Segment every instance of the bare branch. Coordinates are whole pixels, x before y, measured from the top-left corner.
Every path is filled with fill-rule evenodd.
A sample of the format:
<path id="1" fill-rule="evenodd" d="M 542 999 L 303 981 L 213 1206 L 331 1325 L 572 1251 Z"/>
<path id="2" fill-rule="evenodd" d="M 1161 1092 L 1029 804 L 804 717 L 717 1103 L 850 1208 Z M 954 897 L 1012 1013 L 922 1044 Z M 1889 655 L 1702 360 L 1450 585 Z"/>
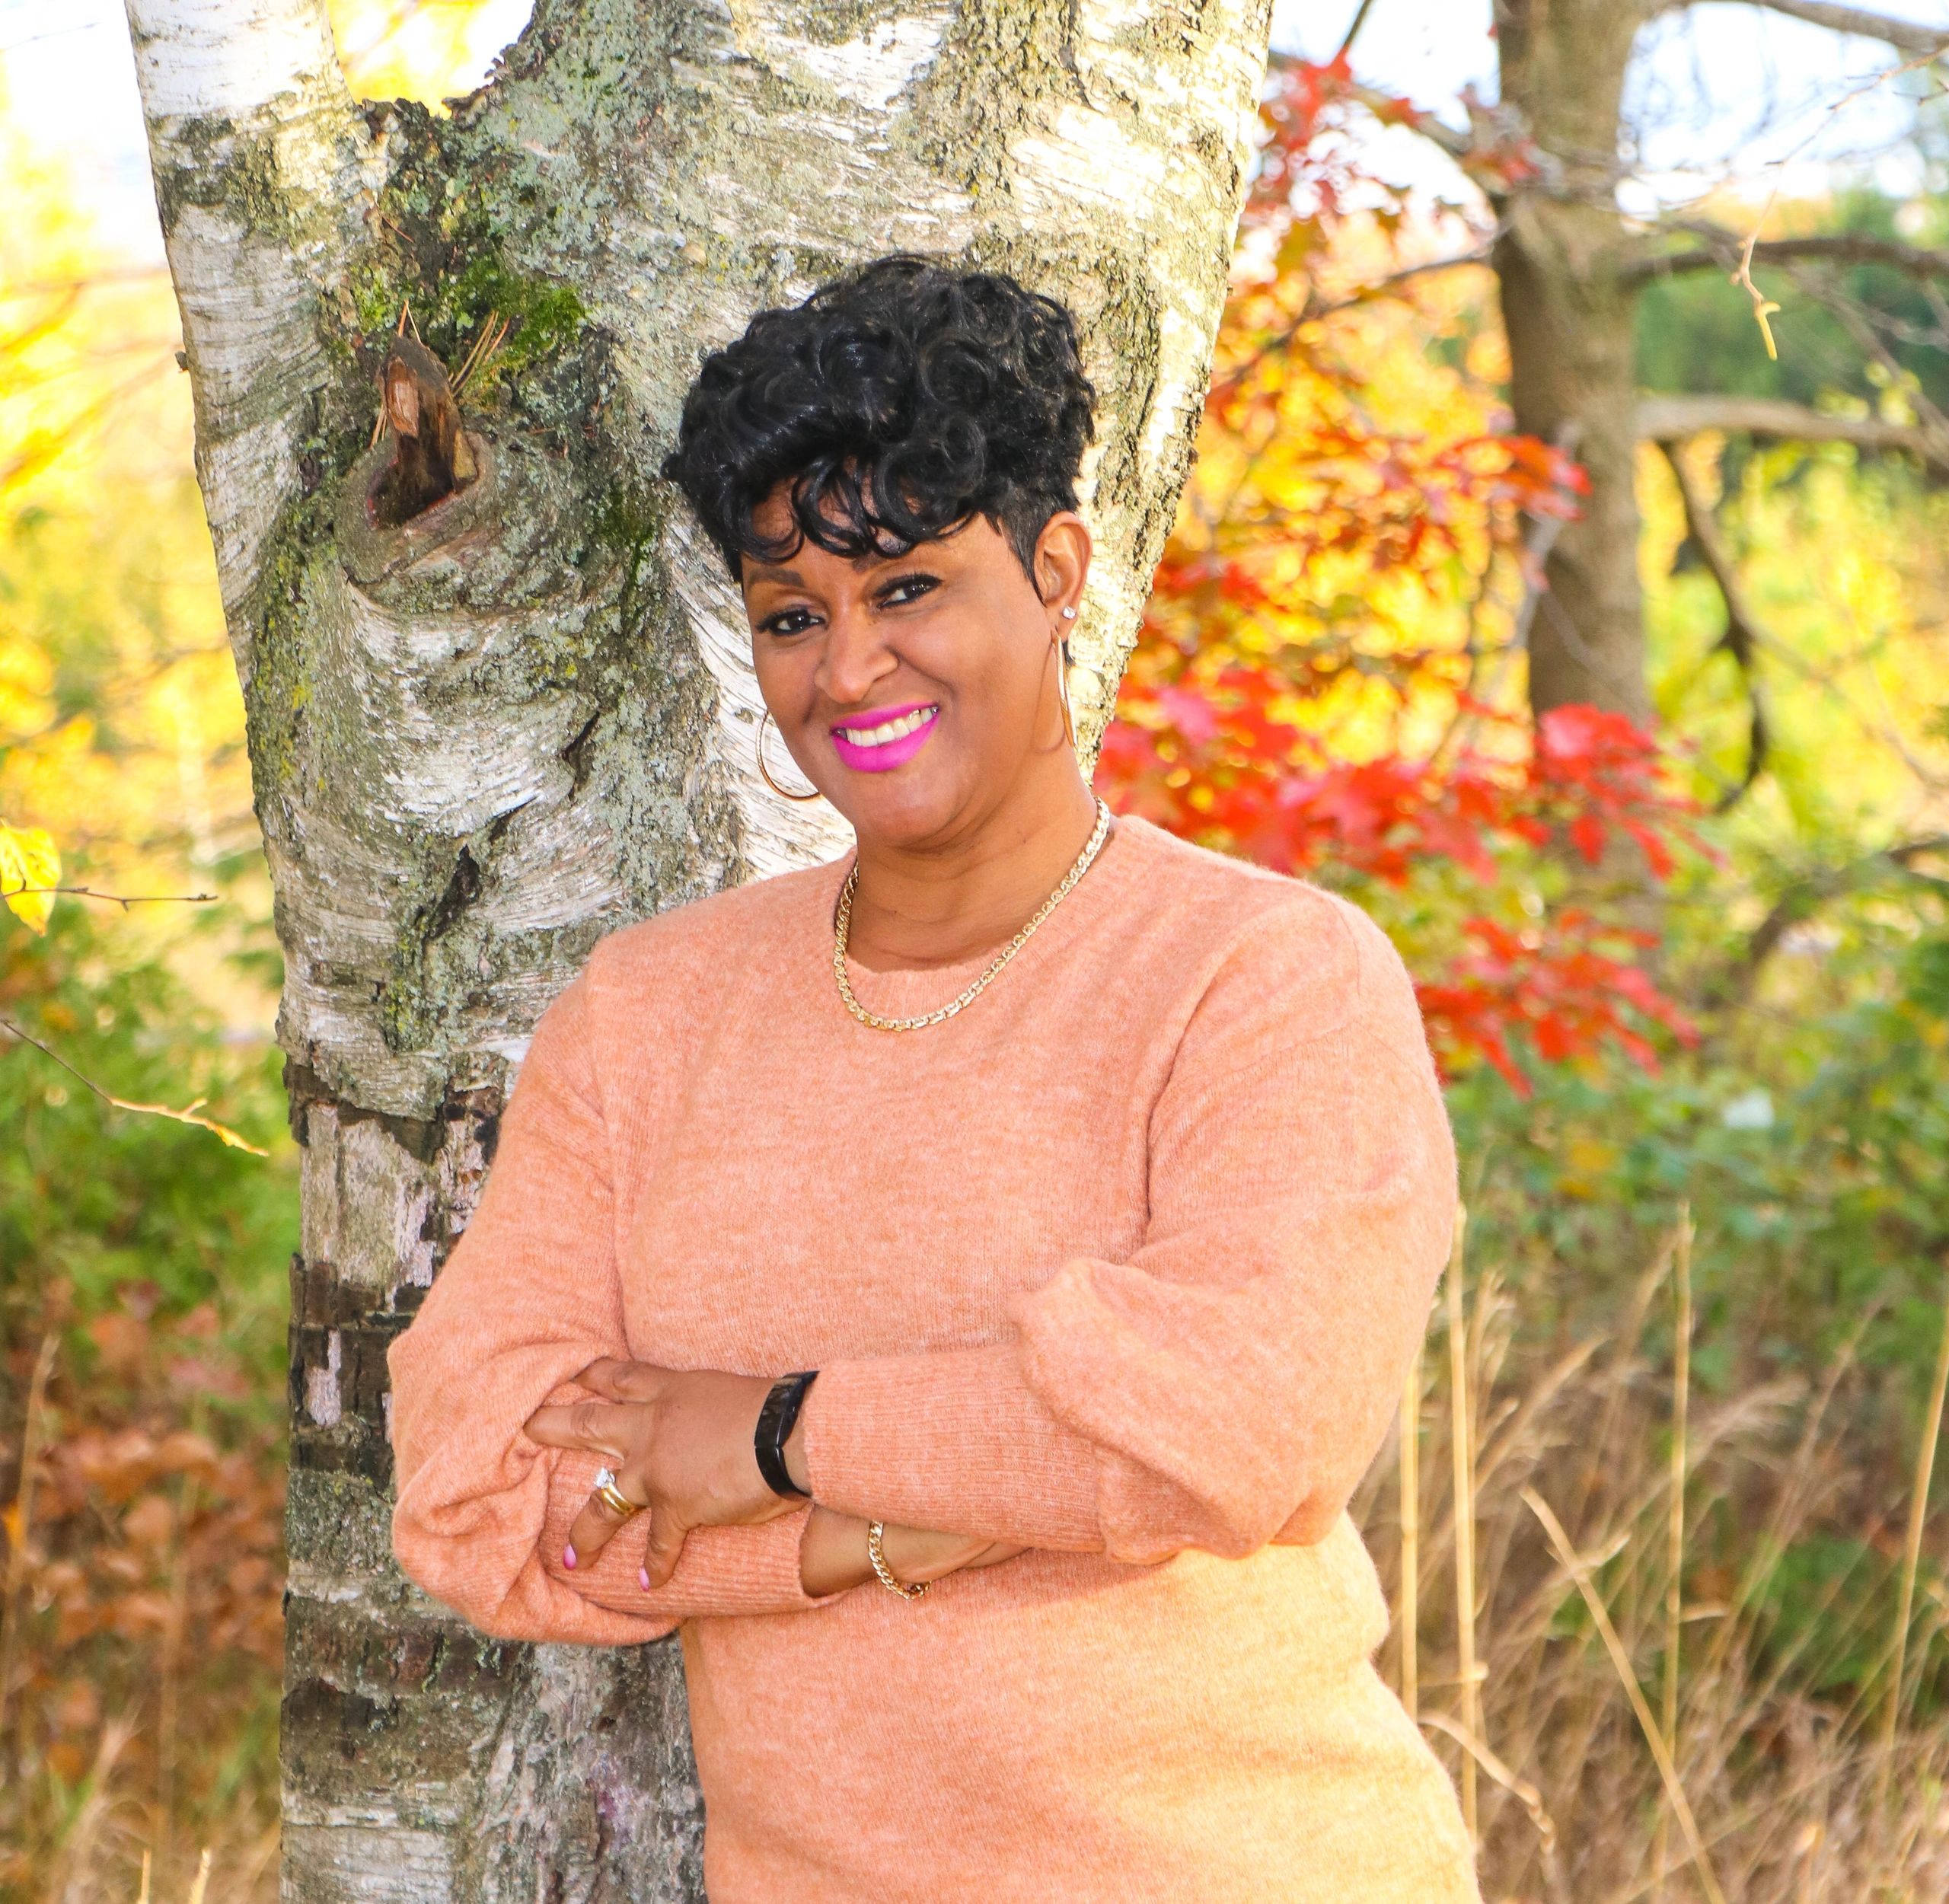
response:
<path id="1" fill-rule="evenodd" d="M 1361 0 L 1338 47 L 1336 59 L 1347 58 L 1371 10 L 1373 0 Z"/>
<path id="2" fill-rule="evenodd" d="M 1849 442 L 1875 451 L 1903 451 L 1916 455 L 1935 474 L 1949 477 L 1949 445 L 1929 429 L 1882 419 L 1830 414 L 1784 399 L 1714 395 L 1657 394 L 1641 397 L 1636 413 L 1640 437 L 1663 444 L 1711 431 L 1749 435 L 1766 440 Z"/>
<path id="3" fill-rule="evenodd" d="M 1495 264 L 1495 236 L 1501 236 L 1501 225 L 1479 251 L 1460 251 L 1452 257 L 1427 257 L 1417 265 L 1408 265 L 1360 286 L 1343 298 L 1320 300 L 1309 292 L 1290 323 L 1217 379 L 1214 387 L 1226 387 L 1238 381 L 1249 368 L 1282 351 L 1290 351 L 1295 340 L 1308 325 L 1382 298 L 1392 298 L 1400 286 L 1440 271 L 1459 271 L 1469 265 Z"/>
<path id="4" fill-rule="evenodd" d="M 1810 917 L 1821 904 L 1891 869 L 1919 879 L 1911 867 L 1913 860 L 1949 853 L 1949 834 L 1928 836 L 1900 843 L 1846 864 L 1822 869 L 1795 881 L 1785 889 L 1749 939 L 1735 971 L 1728 974 L 1725 988 L 1735 997 L 1749 994 L 1765 962 L 1777 950 L 1790 929 Z"/>
<path id="5" fill-rule="evenodd" d="M 1678 486 L 1689 532 L 1720 592 L 1726 612 L 1726 627 L 1714 648 L 1731 655 L 1745 683 L 1749 707 L 1749 736 L 1746 761 L 1741 778 L 1721 796 L 1715 808 L 1719 814 L 1729 811 L 1754 784 L 1765 766 L 1770 734 L 1756 668 L 1756 649 L 1763 638 L 1750 611 L 1735 563 L 1721 535 L 1714 511 L 1686 467 L 1679 444 L 1667 439 L 1660 445 Z"/>
<path id="6" fill-rule="evenodd" d="M 1418 113 L 1409 126 L 1457 161 L 1468 157 L 1475 144 L 1470 134 L 1450 126 L 1425 112 Z M 1389 123 L 1399 123 L 1400 100 L 1378 88 L 1354 83 L 1349 89 L 1352 98 Z M 1290 69 L 1303 63 L 1295 56 L 1274 50 L 1268 54 L 1268 71 Z M 1367 8 L 1363 5 L 1348 35 L 1349 42 L 1364 21 Z"/>
<path id="7" fill-rule="evenodd" d="M 1267 340 L 1249 361 L 1253 363 L 1289 348 L 1306 326 L 1392 295 L 1405 283 L 1428 276 L 1460 268 L 1491 266 L 1494 255 L 1491 244 L 1475 251 L 1427 260 L 1403 268 L 1363 285 L 1346 296 L 1321 302 L 1311 296 L 1286 328 Z M 1235 380 L 1246 366 L 1229 374 Z"/>
<path id="8" fill-rule="evenodd" d="M 34 1048 L 77 1080 L 85 1088 L 112 1108 L 178 1122 L 209 1131 L 225 1145 L 260 1157 L 268 1156 L 268 1151 L 253 1143 L 231 1128 L 201 1114 L 207 1100 L 199 1097 L 181 1108 L 123 1099 L 107 1090 L 48 1045 L 8 1019 L 0 1018 L 0 1029 Z"/>
<path id="9" fill-rule="evenodd" d="M 1949 30 L 1890 18 L 1856 7 L 1829 3 L 1829 0 L 1753 0 L 1756 5 L 1842 33 L 1877 40 L 1904 52 L 1929 57 L 1949 49 Z"/>
<path id="10" fill-rule="evenodd" d="M 1542 595 L 1548 588 L 1546 571 L 1549 560 L 1568 518 L 1558 515 L 1532 517 L 1532 527 L 1525 536 L 1523 595 L 1514 620 L 1513 646 L 1526 649 L 1532 627 Z M 1581 440 L 1582 425 L 1573 417 L 1560 424 L 1553 438 L 1553 446 L 1563 457 L 1574 458 Z"/>
<path id="11" fill-rule="evenodd" d="M 1932 443 L 1949 445 L 1949 419 L 1917 382 L 1908 378 L 1877 328 L 1870 309 L 1832 284 L 1817 281 L 1790 269 L 1788 275 L 1802 293 L 1820 303 L 1854 339 L 1858 346 L 1887 373 L 1892 388 L 1905 389 L 1908 400 L 1916 415 L 1917 424 Z"/>
<path id="12" fill-rule="evenodd" d="M 84 897 L 118 904 L 126 911 L 138 904 L 172 903 L 204 904 L 217 902 L 219 895 L 207 892 L 190 895 L 120 895 L 87 888 L 57 885 L 46 887 L 27 886 L 0 888 L 0 901 L 26 895 L 62 895 Z"/>
<path id="13" fill-rule="evenodd" d="M 1737 264 L 1730 274 L 1733 282 L 1746 292 L 1769 359 L 1777 360 L 1779 352 L 1767 318 L 1782 308 L 1759 288 L 1751 273 L 1760 233 L 1777 199 L 1789 164 L 1817 138 L 1822 128 L 1855 100 L 1874 92 L 1908 72 L 1928 62 L 1941 48 L 1933 43 L 1891 69 L 1871 76 L 1829 102 L 1820 119 L 1793 149 L 1773 163 L 1774 183 L 1742 244 Z M 1842 10 L 1826 7 L 1822 11 L 1839 13 Z"/>
<path id="14" fill-rule="evenodd" d="M 1472 135 L 1450 127 L 1428 113 L 1421 113 L 1412 121 L 1410 128 L 1458 161 L 1466 160 L 1475 148 Z M 1386 120 L 1398 123 L 1398 101 L 1379 90 L 1356 85 L 1351 90 L 1354 98 Z"/>
<path id="15" fill-rule="evenodd" d="M 1846 265 L 1880 265 L 1920 278 L 1949 277 L 1949 250 L 1934 250 L 1863 234 L 1841 234 L 1797 237 L 1755 242 L 1751 256 L 1754 263 L 1779 263 L 1810 260 Z M 1734 234 L 1698 224 L 1684 228 L 1705 241 L 1701 249 L 1641 257 L 1621 273 L 1625 282 L 1635 283 L 1710 269 L 1734 269 L 1741 254 L 1742 242 Z"/>

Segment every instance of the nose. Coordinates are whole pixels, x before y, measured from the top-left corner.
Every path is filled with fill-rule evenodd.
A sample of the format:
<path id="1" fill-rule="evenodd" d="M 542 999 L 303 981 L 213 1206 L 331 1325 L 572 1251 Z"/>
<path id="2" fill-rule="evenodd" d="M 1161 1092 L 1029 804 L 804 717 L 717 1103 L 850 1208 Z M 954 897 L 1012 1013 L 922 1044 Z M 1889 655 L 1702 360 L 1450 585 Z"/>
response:
<path id="1" fill-rule="evenodd" d="M 826 697 L 842 707 L 855 707 L 865 702 L 876 683 L 894 671 L 898 663 L 874 626 L 874 618 L 863 605 L 843 601 L 831 611 L 816 682 Z"/>

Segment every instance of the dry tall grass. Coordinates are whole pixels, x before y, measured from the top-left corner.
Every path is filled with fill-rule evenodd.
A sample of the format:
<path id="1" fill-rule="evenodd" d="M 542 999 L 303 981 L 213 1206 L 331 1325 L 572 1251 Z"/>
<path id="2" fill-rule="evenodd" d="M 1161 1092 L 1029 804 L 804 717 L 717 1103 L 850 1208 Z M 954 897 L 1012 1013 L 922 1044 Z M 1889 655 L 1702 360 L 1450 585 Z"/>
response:
<path id="1" fill-rule="evenodd" d="M 1452 1284 L 1447 1299 L 1448 1404 L 1418 1408 L 1412 1454 L 1377 1467 L 1358 1504 L 1398 1609 L 1419 1604 L 1418 1628 L 1390 1639 L 1383 1670 L 1417 1686 L 1422 1722 L 1458 1774 L 1485 1771 L 1478 1802 L 1484 1896 L 1491 1904 L 1630 1904 L 1640 1898 L 1756 1904 L 1911 1904 L 1949 1897 L 1949 1723 L 1915 1716 L 1927 1651 L 1942 1622 L 1940 1593 L 1914 1619 L 1941 1379 L 1933 1396 L 1908 1503 L 1881 1515 L 1839 1430 L 1861 1378 L 1849 1344 L 1815 1383 L 1773 1383 L 1709 1401 L 1645 1340 L 1661 1296 L 1672 1303 L 1673 1343 L 1690 1339 L 1689 1227 L 1682 1223 L 1603 1338 L 1578 1342 L 1539 1367 L 1515 1352 L 1514 1303 L 1492 1267 Z M 1841 1527 L 1860 1536 L 1860 1562 L 1807 1589 L 1798 1618 L 1782 1618 L 1777 1570 L 1797 1542 Z M 1869 1579 L 1905 1515 L 1910 1529 L 1896 1597 L 1895 1561 Z M 1839 1663 L 1865 1650 L 1871 1666 L 1851 1679 Z M 1472 1603 L 1456 1606 L 1456 1582 L 1473 1577 Z M 1404 1550 L 1418 1570 L 1412 1590 L 1399 1574 Z M 1458 1424 L 1475 1445 L 1457 1457 Z"/>

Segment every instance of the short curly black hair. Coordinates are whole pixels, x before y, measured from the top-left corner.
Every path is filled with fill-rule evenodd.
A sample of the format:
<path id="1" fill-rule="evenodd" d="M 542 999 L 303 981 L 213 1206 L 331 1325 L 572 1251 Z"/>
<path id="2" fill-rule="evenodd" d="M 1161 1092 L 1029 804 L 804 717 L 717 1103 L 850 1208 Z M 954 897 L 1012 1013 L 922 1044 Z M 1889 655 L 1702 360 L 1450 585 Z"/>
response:
<path id="1" fill-rule="evenodd" d="M 1041 531 L 1054 513 L 1077 506 L 1076 483 L 1083 451 L 1093 436 L 1096 394 L 1081 365 L 1073 320 L 1062 305 L 999 273 L 955 270 L 920 257 L 886 257 L 815 290 L 801 305 L 759 311 L 737 341 L 706 356 L 684 405 L 677 443 L 662 473 L 682 490 L 736 579 L 744 560 L 787 560 L 806 539 L 837 555 L 898 557 L 981 515 L 1005 534 L 1026 572 Z M 795 528 L 769 541 L 754 528 L 754 513 L 781 483 L 788 483 Z"/>

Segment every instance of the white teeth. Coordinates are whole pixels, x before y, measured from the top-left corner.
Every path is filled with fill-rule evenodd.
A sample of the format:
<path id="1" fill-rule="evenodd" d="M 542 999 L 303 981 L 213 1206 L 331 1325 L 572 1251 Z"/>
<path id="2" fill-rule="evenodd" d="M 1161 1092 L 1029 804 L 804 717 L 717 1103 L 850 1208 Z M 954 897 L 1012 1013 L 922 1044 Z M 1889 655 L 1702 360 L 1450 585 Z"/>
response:
<path id="1" fill-rule="evenodd" d="M 916 730 L 933 718 L 938 709 L 930 705 L 869 729 L 843 728 L 837 730 L 844 738 L 855 746 L 871 747 L 885 745 Z"/>

